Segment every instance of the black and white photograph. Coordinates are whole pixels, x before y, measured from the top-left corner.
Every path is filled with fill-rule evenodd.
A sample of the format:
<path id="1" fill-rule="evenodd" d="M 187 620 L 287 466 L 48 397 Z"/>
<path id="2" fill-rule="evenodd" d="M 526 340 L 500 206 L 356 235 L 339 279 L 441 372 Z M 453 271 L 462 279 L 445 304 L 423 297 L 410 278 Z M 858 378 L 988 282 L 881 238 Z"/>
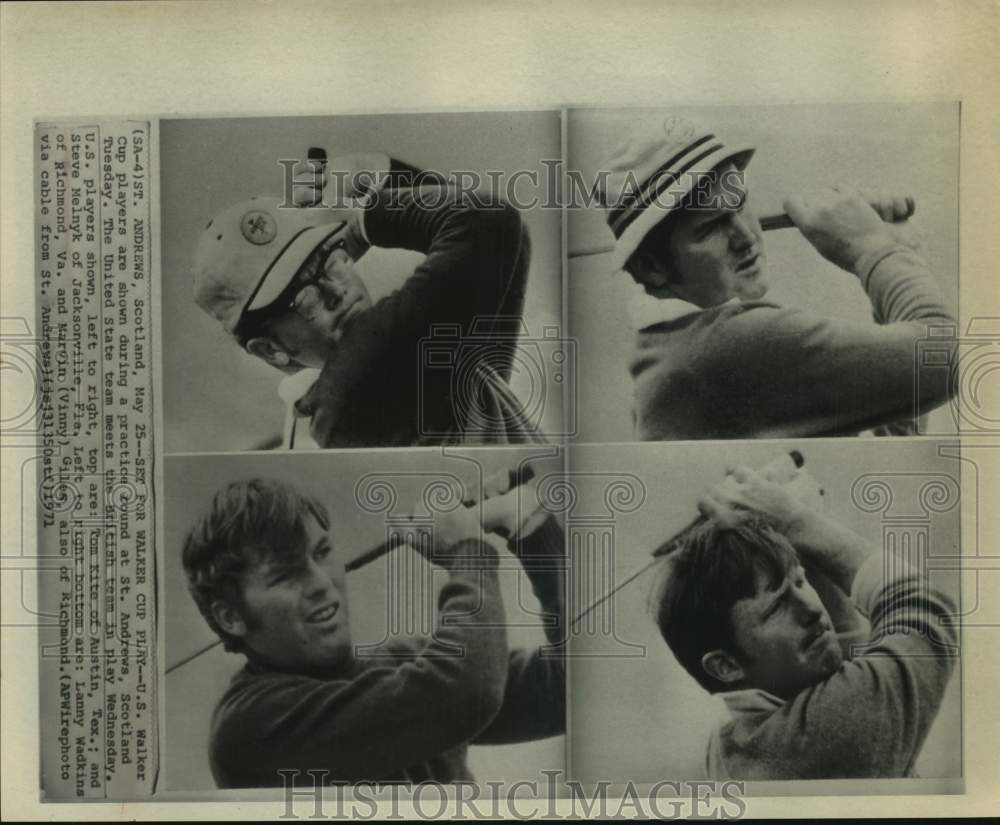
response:
<path id="1" fill-rule="evenodd" d="M 561 210 L 550 202 L 548 167 L 561 157 L 561 113 L 556 111 L 163 120 L 159 126 L 163 263 L 162 309 L 164 441 L 169 452 L 543 442 L 560 436 L 567 367 L 563 354 Z"/>
<path id="2" fill-rule="evenodd" d="M 865 435 L 954 434 L 958 425 L 953 398 L 957 390 L 959 106 L 957 102 L 684 107 L 656 109 L 573 109 L 567 117 L 567 167 L 580 173 L 588 208 L 568 210 L 568 318 L 582 364 L 578 393 L 579 440 L 593 442 Z"/>
<path id="3" fill-rule="evenodd" d="M 504 820 L 993 818 L 1000 812 L 996 764 L 1000 556 L 995 547 L 1000 455 L 1000 243 L 995 192 L 1000 168 L 1000 5 L 990 0 L 887 0 L 879 3 L 697 2 L 402 3 L 392 0 L 70 3 L 0 3 L 0 163 L 3 288 L 0 303 L 0 607 L 0 820 Z"/>
<path id="4" fill-rule="evenodd" d="M 458 451 L 421 450 L 171 457 L 166 470 L 167 516 L 163 597 L 166 634 L 164 761 L 165 787 L 172 790 L 243 789 L 312 785 L 317 771 L 319 784 L 501 782 L 539 779 L 543 770 L 561 771 L 565 763 L 565 553 L 561 513 L 540 506 L 537 488 L 562 478 L 560 449 L 544 447 Z"/>
<path id="5" fill-rule="evenodd" d="M 635 492 L 618 509 L 613 533 L 598 547 L 573 552 L 574 591 L 588 596 L 571 621 L 569 777 L 580 782 L 656 783 L 666 779 L 746 781 L 747 794 L 962 793 L 963 766 L 960 617 L 967 620 L 977 605 L 962 606 L 960 585 L 974 584 L 976 573 L 960 574 L 961 463 L 956 442 L 893 439 L 870 444 L 821 440 L 576 447 L 571 463 L 582 510 L 602 499 L 602 475 L 630 473 Z M 566 523 L 571 547 L 582 546 L 570 512 Z"/>

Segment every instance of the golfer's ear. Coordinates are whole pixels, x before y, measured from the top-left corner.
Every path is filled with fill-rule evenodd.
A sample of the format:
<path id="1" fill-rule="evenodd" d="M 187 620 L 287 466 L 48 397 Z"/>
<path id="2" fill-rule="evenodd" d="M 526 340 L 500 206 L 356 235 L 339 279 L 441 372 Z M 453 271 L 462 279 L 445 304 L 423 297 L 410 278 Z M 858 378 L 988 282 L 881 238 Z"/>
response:
<path id="1" fill-rule="evenodd" d="M 658 256 L 646 249 L 641 249 L 636 254 L 634 265 L 639 279 L 646 287 L 648 292 L 661 289 L 668 285 L 668 275 Z"/>
<path id="2" fill-rule="evenodd" d="M 221 629 L 231 635 L 238 637 L 243 637 L 247 631 L 246 625 L 241 616 L 238 610 L 222 601 L 216 601 L 212 603 L 212 613 L 215 620 Z"/>
<path id="3" fill-rule="evenodd" d="M 734 685 L 742 681 L 745 675 L 743 669 L 731 655 L 720 649 L 715 649 L 704 654 L 701 661 L 702 666 L 709 675 L 721 682 L 728 685 Z"/>
<path id="4" fill-rule="evenodd" d="M 671 272 L 660 258 L 652 252 L 641 249 L 635 262 L 637 280 L 641 282 L 648 294 L 658 298 L 671 298 L 682 297 L 675 292 L 676 287 L 683 286 L 683 279 L 675 273 Z"/>
<path id="5" fill-rule="evenodd" d="M 249 353 L 265 361 L 276 368 L 283 369 L 290 365 L 291 358 L 286 351 L 269 338 L 265 337 L 255 337 L 246 342 L 246 348 Z"/>

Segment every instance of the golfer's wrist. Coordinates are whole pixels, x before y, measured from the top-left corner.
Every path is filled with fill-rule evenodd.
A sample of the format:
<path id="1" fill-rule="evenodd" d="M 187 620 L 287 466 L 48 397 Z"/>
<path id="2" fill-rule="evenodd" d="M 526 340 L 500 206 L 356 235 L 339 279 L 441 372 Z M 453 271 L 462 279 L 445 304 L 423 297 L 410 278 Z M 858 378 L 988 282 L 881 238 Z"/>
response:
<path id="1" fill-rule="evenodd" d="M 803 505 L 798 505 L 790 512 L 785 520 L 783 532 L 795 548 L 807 552 L 819 549 L 823 544 L 823 536 L 828 527 L 828 520 L 821 514 Z"/>
<path id="2" fill-rule="evenodd" d="M 854 578 L 859 568 L 872 554 L 876 547 L 842 524 L 818 512 L 813 511 L 804 517 L 800 528 L 792 543 L 804 560 L 822 570 L 845 592 L 849 592 Z"/>
<path id="3" fill-rule="evenodd" d="M 369 239 L 365 226 L 366 209 L 359 207 L 354 209 L 348 221 L 347 230 L 347 250 L 353 259 L 357 260 L 366 253 L 372 245 Z"/>
<path id="4" fill-rule="evenodd" d="M 858 255 L 851 269 L 860 280 L 862 286 L 866 288 L 873 272 L 884 259 L 897 252 L 908 250 L 905 246 L 887 234 L 868 239 L 864 242 Z"/>

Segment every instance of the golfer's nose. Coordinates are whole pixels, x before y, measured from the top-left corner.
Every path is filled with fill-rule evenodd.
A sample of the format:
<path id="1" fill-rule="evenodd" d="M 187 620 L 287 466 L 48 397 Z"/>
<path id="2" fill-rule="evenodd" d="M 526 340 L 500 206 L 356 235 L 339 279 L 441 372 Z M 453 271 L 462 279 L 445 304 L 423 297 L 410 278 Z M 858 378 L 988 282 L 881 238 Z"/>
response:
<path id="1" fill-rule="evenodd" d="M 320 288 L 323 294 L 325 300 L 328 305 L 337 304 L 343 299 L 346 291 L 345 285 L 338 279 L 327 276 L 320 281 Z"/>
<path id="2" fill-rule="evenodd" d="M 811 587 L 798 590 L 797 603 L 797 612 L 801 622 L 804 625 L 812 625 L 822 617 L 824 609 L 818 595 Z"/>
<path id="3" fill-rule="evenodd" d="M 742 213 L 733 214 L 731 224 L 730 243 L 732 248 L 736 251 L 740 251 L 749 248 L 753 243 L 756 237 L 750 221 L 747 216 Z"/>
<path id="4" fill-rule="evenodd" d="M 311 599 L 320 598 L 332 592 L 335 588 L 335 583 L 328 570 L 322 565 L 318 564 L 314 561 L 310 561 L 304 573 L 304 584 L 306 595 Z"/>

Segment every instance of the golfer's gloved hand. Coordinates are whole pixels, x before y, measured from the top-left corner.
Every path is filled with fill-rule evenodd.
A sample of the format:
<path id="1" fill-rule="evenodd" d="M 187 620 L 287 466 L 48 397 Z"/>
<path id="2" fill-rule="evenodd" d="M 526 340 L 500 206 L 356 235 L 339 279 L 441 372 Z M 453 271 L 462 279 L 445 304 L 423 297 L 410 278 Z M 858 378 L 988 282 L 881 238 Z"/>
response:
<path id="1" fill-rule="evenodd" d="M 915 209 L 912 197 L 887 194 L 873 190 L 863 192 L 846 185 L 838 185 L 809 196 L 790 196 L 784 202 L 784 209 L 805 237 L 823 257 L 842 269 L 855 272 L 857 264 L 865 254 L 890 246 L 904 244 L 914 248 L 918 246 L 916 236 L 905 228 L 905 222 Z"/>

